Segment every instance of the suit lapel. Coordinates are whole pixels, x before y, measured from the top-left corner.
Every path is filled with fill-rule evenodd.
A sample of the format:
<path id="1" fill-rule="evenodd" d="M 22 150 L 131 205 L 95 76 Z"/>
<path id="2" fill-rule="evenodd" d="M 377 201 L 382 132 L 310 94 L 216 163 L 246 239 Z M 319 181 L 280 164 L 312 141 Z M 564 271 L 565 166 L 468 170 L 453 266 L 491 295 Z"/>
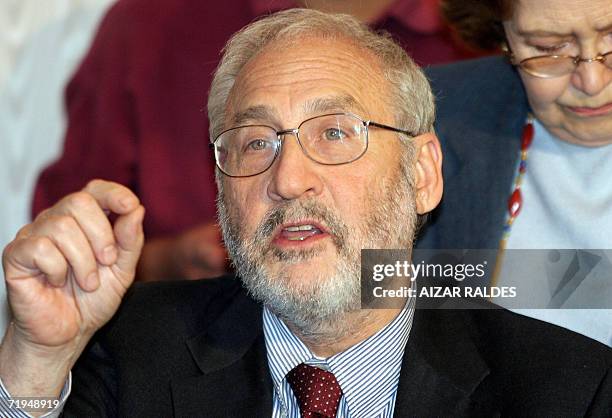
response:
<path id="1" fill-rule="evenodd" d="M 475 411 L 471 396 L 489 373 L 488 367 L 478 352 L 469 332 L 463 321 L 462 311 L 444 310 L 430 310 L 420 309 L 415 312 L 414 325 L 404 355 L 395 407 L 395 417 L 434 416 L 471 416 Z M 494 411 L 486 411 L 488 416 L 495 415 Z"/>
<path id="2" fill-rule="evenodd" d="M 270 417 L 272 413 L 272 382 L 269 373 L 262 327 L 262 309 L 242 291 L 231 305 L 211 326 L 205 333 L 197 336 L 188 341 L 188 346 L 195 362 L 203 374 L 192 378 L 171 381 L 171 386 L 175 417 L 193 417 L 197 416 L 216 417 Z"/>

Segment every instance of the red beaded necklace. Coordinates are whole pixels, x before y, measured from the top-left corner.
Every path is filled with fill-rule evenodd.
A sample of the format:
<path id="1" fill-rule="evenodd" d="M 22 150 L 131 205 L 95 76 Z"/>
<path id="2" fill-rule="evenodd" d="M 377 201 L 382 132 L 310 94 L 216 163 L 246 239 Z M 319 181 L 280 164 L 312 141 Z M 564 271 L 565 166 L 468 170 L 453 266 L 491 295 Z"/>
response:
<path id="1" fill-rule="evenodd" d="M 502 238 L 500 244 L 500 248 L 505 246 L 510 235 L 511 228 L 515 220 L 519 215 L 523 205 L 523 199 L 521 191 L 521 186 L 527 167 L 528 150 L 532 143 L 534 135 L 533 117 L 529 114 L 527 121 L 524 126 L 521 137 L 521 147 L 520 160 L 518 170 L 518 174 L 514 182 L 514 188 L 508 200 L 508 212 L 505 224 L 503 230 Z"/>
<path id="2" fill-rule="evenodd" d="M 503 229 L 502 237 L 500 241 L 495 269 L 491 285 L 496 286 L 503 260 L 503 254 L 506 248 L 507 242 L 510 235 L 512 226 L 515 220 L 519 215 L 523 205 L 523 199 L 521 191 L 522 182 L 527 168 L 527 163 L 528 151 L 532 143 L 534 135 L 533 117 L 530 113 L 523 128 L 521 137 L 520 160 L 518 168 L 518 173 L 515 179 L 513 191 L 508 199 L 508 211 Z"/>

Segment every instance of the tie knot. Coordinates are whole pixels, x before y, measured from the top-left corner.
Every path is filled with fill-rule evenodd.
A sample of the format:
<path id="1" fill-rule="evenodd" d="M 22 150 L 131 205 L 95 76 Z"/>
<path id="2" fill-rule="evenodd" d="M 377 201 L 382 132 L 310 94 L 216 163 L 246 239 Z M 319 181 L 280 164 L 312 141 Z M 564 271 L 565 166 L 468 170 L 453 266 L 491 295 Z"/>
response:
<path id="1" fill-rule="evenodd" d="M 340 398 L 342 394 L 340 387 L 334 375 L 329 372 L 316 367 L 300 364 L 288 373 L 287 379 L 298 401 L 301 413 L 303 418 L 307 418 L 328 417 L 332 418 L 336 416 Z"/>

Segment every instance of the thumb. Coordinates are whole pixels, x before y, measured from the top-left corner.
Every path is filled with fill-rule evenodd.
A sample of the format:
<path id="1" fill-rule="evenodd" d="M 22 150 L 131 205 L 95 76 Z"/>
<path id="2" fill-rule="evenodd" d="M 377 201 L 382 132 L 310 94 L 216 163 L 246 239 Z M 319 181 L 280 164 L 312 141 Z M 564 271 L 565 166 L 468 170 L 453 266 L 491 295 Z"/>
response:
<path id="1" fill-rule="evenodd" d="M 140 256 L 144 241 L 143 222 L 145 211 L 143 206 L 139 204 L 139 207 L 128 214 L 119 217 L 115 223 L 113 228 L 117 243 L 118 251 L 117 260 L 115 264 L 124 275 L 131 276 L 135 274 L 136 265 Z"/>

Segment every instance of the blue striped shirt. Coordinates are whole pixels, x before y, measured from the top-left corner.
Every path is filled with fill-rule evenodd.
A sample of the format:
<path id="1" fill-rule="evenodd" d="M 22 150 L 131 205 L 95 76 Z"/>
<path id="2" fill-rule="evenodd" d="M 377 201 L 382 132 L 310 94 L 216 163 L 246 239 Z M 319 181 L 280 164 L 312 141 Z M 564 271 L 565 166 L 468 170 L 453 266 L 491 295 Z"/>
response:
<path id="1" fill-rule="evenodd" d="M 285 377 L 295 366 L 304 363 L 322 368 L 334 374 L 343 392 L 336 417 L 342 418 L 362 417 L 389 418 L 393 416 L 403 354 L 409 335 L 414 313 L 414 298 L 411 298 L 406 306 L 395 319 L 372 336 L 342 352 L 326 359 L 316 357 L 289 329 L 279 318 L 265 307 L 263 313 L 263 327 L 269 367 L 274 386 L 273 403 L 273 418 L 300 418 L 299 405 Z"/>
<path id="2" fill-rule="evenodd" d="M 30 418 L 33 416 L 24 410 L 27 409 L 29 404 L 30 406 L 40 404 L 44 405 L 46 412 L 39 418 L 57 418 L 61 413 L 65 403 L 71 391 L 71 373 L 69 373 L 68 377 L 59 397 L 59 402 L 55 407 L 51 407 L 49 398 L 44 399 L 28 398 L 11 398 L 11 397 L 0 378 L 0 417 L 7 418 Z M 27 405 L 21 408 L 19 402 L 23 402 Z"/>

